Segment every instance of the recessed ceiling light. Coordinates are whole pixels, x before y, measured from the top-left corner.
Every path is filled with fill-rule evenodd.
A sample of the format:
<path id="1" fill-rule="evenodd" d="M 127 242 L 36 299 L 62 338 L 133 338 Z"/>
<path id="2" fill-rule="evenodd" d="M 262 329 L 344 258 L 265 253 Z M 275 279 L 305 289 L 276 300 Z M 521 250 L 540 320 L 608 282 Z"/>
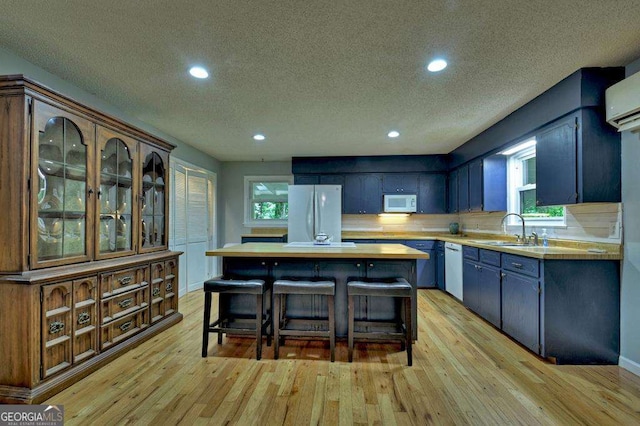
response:
<path id="1" fill-rule="evenodd" d="M 253 137 L 254 140 L 258 141 L 262 141 L 266 139 L 266 137 L 262 134 L 255 134 Z"/>
<path id="2" fill-rule="evenodd" d="M 209 75 L 208 71 L 204 68 L 199 66 L 194 66 L 189 69 L 189 72 L 193 77 L 201 79 L 207 78 Z"/>
<path id="3" fill-rule="evenodd" d="M 428 71 L 433 72 L 438 72 L 446 68 L 447 67 L 447 63 L 445 60 L 441 59 L 435 59 L 429 63 L 427 67 Z"/>
<path id="4" fill-rule="evenodd" d="M 390 131 L 387 136 L 390 138 L 396 138 L 401 134 L 397 131 L 393 130 L 394 131 Z"/>

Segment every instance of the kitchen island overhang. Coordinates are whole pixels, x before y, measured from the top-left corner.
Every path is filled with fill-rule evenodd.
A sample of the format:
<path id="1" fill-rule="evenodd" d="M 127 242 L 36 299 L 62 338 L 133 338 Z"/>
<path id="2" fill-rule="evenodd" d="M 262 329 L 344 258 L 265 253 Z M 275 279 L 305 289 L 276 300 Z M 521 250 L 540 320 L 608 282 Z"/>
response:
<path id="1" fill-rule="evenodd" d="M 302 247 L 288 247 L 282 243 L 247 243 L 208 251 L 206 256 L 222 256 L 223 270 L 223 277 L 258 277 L 269 280 L 275 280 L 288 277 L 312 278 L 317 277 L 330 277 L 336 280 L 335 310 L 336 320 L 336 333 L 338 337 L 346 337 L 348 325 L 347 318 L 347 281 L 352 278 L 385 279 L 398 277 L 406 279 L 411 285 L 413 290 L 412 305 L 412 324 L 417 325 L 416 294 L 416 260 L 421 259 L 429 260 L 429 254 L 400 244 L 359 244 L 354 247 L 326 247 L 322 246 Z M 393 298 L 377 297 L 361 297 L 355 305 L 355 316 L 375 321 L 391 319 L 398 314 L 398 307 Z M 293 316 L 318 316 L 327 315 L 325 303 L 321 296 L 309 297 L 301 297 L 291 296 L 287 301 L 287 313 Z M 241 295 L 229 295 L 221 301 L 220 309 L 230 310 L 235 313 L 248 314 L 256 311 L 251 299 Z M 417 340 L 417 326 L 413 330 L 413 338 Z M 271 309 L 270 304 L 264 309 Z"/>

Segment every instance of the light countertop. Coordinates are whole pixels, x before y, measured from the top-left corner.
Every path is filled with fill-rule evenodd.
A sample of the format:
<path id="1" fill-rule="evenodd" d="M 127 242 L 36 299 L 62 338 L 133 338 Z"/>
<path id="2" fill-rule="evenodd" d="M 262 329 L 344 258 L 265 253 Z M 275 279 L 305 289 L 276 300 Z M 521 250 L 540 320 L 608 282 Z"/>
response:
<path id="1" fill-rule="evenodd" d="M 401 244 L 358 244 L 354 247 L 326 247 L 322 246 L 304 247 L 286 247 L 286 243 L 248 243 L 207 251 L 205 255 L 210 256 L 265 258 L 316 258 L 320 259 L 335 258 L 399 259 L 430 259 L 428 254 Z"/>
<path id="2" fill-rule="evenodd" d="M 501 235 L 482 234 L 454 235 L 443 233 L 436 233 L 416 232 L 410 233 L 386 232 L 364 232 L 360 231 L 354 232 L 347 231 L 342 234 L 342 239 L 371 239 L 382 240 L 386 239 L 403 240 L 433 240 L 449 242 L 507 253 L 540 259 L 589 260 L 622 260 L 621 246 L 617 244 L 611 244 L 579 241 L 559 240 L 550 240 L 550 247 L 534 246 L 499 246 L 483 243 L 483 241 L 494 241 L 499 240 L 512 241 L 514 237 L 508 238 Z M 604 253 L 594 253 L 588 249 L 604 250 Z"/>

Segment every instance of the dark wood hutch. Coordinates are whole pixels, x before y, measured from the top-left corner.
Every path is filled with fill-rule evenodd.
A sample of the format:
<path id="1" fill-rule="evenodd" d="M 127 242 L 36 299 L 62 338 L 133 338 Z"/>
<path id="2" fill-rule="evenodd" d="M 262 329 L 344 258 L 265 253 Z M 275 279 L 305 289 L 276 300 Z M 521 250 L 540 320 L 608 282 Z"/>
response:
<path id="1" fill-rule="evenodd" d="M 178 252 L 168 251 L 169 181 L 169 155 L 174 146 L 146 132 L 77 102 L 21 75 L 0 76 L 0 246 L 0 403 L 38 403 L 84 377 L 138 344 L 180 321 L 182 317 L 178 310 Z"/>

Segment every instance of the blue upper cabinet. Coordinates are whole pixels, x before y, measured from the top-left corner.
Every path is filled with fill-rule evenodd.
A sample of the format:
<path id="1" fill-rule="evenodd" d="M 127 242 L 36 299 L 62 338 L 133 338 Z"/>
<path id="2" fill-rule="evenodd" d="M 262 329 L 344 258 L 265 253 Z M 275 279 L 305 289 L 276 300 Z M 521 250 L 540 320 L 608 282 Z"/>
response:
<path id="1" fill-rule="evenodd" d="M 577 160 L 576 156 L 577 134 L 577 118 L 573 116 L 558 122 L 542 130 L 536 137 L 536 180 L 537 184 L 536 195 L 536 204 L 540 206 L 574 204 L 578 202 L 577 181 Z"/>
<path id="2" fill-rule="evenodd" d="M 475 212 L 483 210 L 483 165 L 482 158 L 469 163 L 468 180 L 469 178 L 468 187 L 469 193 L 468 197 L 469 203 L 469 211 Z"/>
<path id="3" fill-rule="evenodd" d="M 387 194 L 400 193 L 416 194 L 418 191 L 418 175 L 414 173 L 385 173 L 383 176 L 383 193 Z"/>
<path id="4" fill-rule="evenodd" d="M 448 213 L 459 213 L 458 200 L 458 169 L 449 172 L 448 177 Z"/>
<path id="5" fill-rule="evenodd" d="M 294 184 L 297 185 L 312 185 L 319 184 L 320 180 L 320 176 L 318 175 L 309 175 L 301 174 L 299 175 L 295 175 L 294 178 Z"/>
<path id="6" fill-rule="evenodd" d="M 355 173 L 345 175 L 343 191 L 343 214 L 379 214 L 382 210 L 382 180 L 380 174 L 368 173 Z"/>
<path id="7" fill-rule="evenodd" d="M 536 132 L 536 204 L 542 206 L 548 206 L 592 202 L 619 202 L 621 198 L 621 153 L 620 138 L 615 129 L 604 122 L 604 114 L 596 109 L 583 109 L 575 113 L 556 121 Z"/>
<path id="8" fill-rule="evenodd" d="M 449 212 L 454 214 L 455 202 L 452 207 L 451 199 L 457 192 L 458 212 L 501 211 L 506 210 L 507 199 L 506 164 L 506 157 L 498 155 L 477 159 L 460 167 L 450 174 L 449 194 L 450 198 L 449 205 Z M 451 180 L 452 176 L 457 179 L 457 189 L 453 186 Z"/>
<path id="9" fill-rule="evenodd" d="M 418 175 L 418 206 L 417 213 L 424 214 L 442 214 L 447 212 L 446 195 L 447 197 L 447 176 L 443 173 L 432 174 L 422 174 Z"/>
<path id="10" fill-rule="evenodd" d="M 469 198 L 469 165 L 464 165 L 458 169 L 458 211 L 461 213 L 470 211 Z"/>

